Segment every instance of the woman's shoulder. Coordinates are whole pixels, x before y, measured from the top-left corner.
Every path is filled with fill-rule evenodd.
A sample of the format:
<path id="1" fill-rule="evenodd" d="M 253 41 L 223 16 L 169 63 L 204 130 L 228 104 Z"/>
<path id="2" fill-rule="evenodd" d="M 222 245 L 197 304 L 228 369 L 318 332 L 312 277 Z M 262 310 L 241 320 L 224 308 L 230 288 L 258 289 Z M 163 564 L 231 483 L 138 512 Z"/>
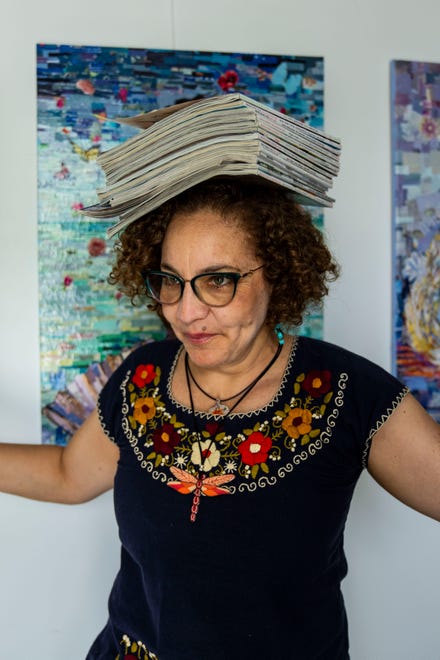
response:
<path id="1" fill-rule="evenodd" d="M 319 339 L 302 336 L 298 338 L 298 354 L 304 360 L 310 363 L 310 367 L 315 363 L 332 365 L 341 369 L 346 368 L 352 370 L 353 368 L 376 369 L 382 372 L 387 373 L 385 369 L 368 358 L 336 344 Z"/>
<path id="2" fill-rule="evenodd" d="M 391 395 L 406 392 L 406 388 L 397 378 L 384 368 L 371 360 L 352 351 L 332 343 L 317 339 L 306 337 L 298 338 L 297 354 L 295 360 L 298 369 L 305 373 L 313 371 L 324 371 L 332 374 L 333 379 L 338 380 L 343 379 L 350 390 L 364 396 L 382 391 Z"/>
<path id="3" fill-rule="evenodd" d="M 180 341 L 174 338 L 166 338 L 159 340 L 148 340 L 136 346 L 128 353 L 121 366 L 132 368 L 140 364 L 147 362 L 151 362 L 159 364 L 162 363 L 172 362 L 181 346 Z"/>

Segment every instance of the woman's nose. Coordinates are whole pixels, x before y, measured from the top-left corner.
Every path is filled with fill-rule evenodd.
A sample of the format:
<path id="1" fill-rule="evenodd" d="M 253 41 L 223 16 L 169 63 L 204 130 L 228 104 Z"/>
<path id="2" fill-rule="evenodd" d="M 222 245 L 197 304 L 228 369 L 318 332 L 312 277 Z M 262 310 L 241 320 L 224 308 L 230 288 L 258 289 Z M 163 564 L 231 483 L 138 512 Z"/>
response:
<path id="1" fill-rule="evenodd" d="M 184 322 L 188 323 L 201 318 L 205 318 L 209 311 L 209 306 L 204 303 L 198 298 L 191 285 L 190 282 L 185 282 L 181 299 L 177 302 L 177 314 L 179 319 Z"/>

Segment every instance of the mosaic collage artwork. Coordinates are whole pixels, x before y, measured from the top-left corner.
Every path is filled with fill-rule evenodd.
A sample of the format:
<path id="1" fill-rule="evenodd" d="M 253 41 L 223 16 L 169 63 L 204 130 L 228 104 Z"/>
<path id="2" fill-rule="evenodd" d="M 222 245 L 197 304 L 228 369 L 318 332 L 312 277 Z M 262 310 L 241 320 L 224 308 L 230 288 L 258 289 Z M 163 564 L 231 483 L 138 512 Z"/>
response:
<path id="1" fill-rule="evenodd" d="M 41 376 L 42 404 L 42 443 L 64 444 L 93 407 L 98 392 L 125 352 L 141 341 L 163 337 L 164 333 L 156 317 L 144 307 L 135 307 L 106 282 L 111 266 L 112 242 L 106 239 L 106 230 L 114 221 L 96 221 L 79 214 L 80 209 L 97 201 L 96 191 L 104 182 L 95 157 L 134 134 L 135 130 L 114 121 L 117 117 L 133 115 L 193 98 L 239 91 L 319 128 L 323 128 L 324 61 L 318 57 L 98 47 L 38 44 L 37 49 L 38 128 L 38 208 Z M 301 333 L 320 337 L 322 333 L 322 314 L 311 313 Z M 314 209 L 312 213 L 318 226 L 322 224 L 322 211 Z"/>
<path id="2" fill-rule="evenodd" d="M 440 421 L 440 132 L 440 64 L 409 61 L 393 61 L 392 66 L 392 126 L 394 273 L 393 315 L 394 323 L 394 371 L 436 420 Z"/>

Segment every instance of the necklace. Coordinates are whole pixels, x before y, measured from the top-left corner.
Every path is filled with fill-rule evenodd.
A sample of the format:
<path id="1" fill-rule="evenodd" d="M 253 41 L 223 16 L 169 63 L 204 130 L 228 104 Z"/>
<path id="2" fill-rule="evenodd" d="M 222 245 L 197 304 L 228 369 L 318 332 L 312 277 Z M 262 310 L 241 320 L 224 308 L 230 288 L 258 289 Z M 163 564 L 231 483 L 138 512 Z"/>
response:
<path id="1" fill-rule="evenodd" d="M 196 418 L 191 386 L 191 379 L 204 394 L 222 405 L 222 401 L 228 401 L 236 397 L 240 397 L 230 409 L 225 405 L 226 412 L 216 413 L 211 413 L 224 417 L 232 412 L 278 359 L 282 349 L 282 344 L 280 343 L 275 354 L 259 375 L 245 388 L 235 395 L 222 400 L 215 398 L 204 392 L 195 380 L 190 370 L 187 353 L 185 353 L 185 372 L 191 408 L 191 413 L 196 434 L 200 457 L 201 464 L 197 474 L 190 515 L 191 522 L 195 522 L 199 508 L 203 485 L 206 476 L 203 470 L 207 457 L 209 457 L 211 447 L 214 442 L 212 438 L 206 450 L 202 452 L 201 437 L 201 432 Z M 208 412 L 212 412 L 210 408 Z"/>
<path id="2" fill-rule="evenodd" d="M 202 388 L 196 380 L 190 368 L 187 353 L 185 353 L 185 371 L 189 383 L 188 374 L 196 386 L 203 394 L 215 402 L 208 410 L 207 412 L 216 416 L 224 416 L 232 412 L 242 400 L 268 371 L 271 368 L 278 358 L 282 349 L 282 344 L 279 343 L 276 352 L 270 361 L 251 383 L 237 393 L 229 397 L 222 399 L 212 396 Z M 240 397 L 231 409 L 224 403 L 234 399 Z M 191 398 L 190 386 L 189 389 Z"/>

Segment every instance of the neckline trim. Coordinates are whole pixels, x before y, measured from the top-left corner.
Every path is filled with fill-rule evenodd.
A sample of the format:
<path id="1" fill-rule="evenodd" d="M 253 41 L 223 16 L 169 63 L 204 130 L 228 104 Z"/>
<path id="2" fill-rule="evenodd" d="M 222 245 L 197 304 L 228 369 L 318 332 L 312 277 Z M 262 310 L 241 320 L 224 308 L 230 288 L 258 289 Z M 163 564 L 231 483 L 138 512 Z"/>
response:
<path id="1" fill-rule="evenodd" d="M 266 413 L 274 404 L 278 402 L 283 395 L 285 387 L 293 365 L 296 354 L 299 337 L 294 334 L 289 356 L 278 390 L 270 401 L 262 407 L 245 412 L 233 412 L 227 417 L 231 419 L 242 419 L 249 418 L 258 413 Z M 172 393 L 172 383 L 178 360 L 184 349 L 183 345 L 180 345 L 173 360 L 167 382 L 167 395 L 171 403 L 178 409 L 188 414 L 192 413 L 190 407 L 183 404 L 176 399 Z M 193 412 L 199 419 L 218 420 L 218 416 L 208 412 L 196 410 Z"/>

